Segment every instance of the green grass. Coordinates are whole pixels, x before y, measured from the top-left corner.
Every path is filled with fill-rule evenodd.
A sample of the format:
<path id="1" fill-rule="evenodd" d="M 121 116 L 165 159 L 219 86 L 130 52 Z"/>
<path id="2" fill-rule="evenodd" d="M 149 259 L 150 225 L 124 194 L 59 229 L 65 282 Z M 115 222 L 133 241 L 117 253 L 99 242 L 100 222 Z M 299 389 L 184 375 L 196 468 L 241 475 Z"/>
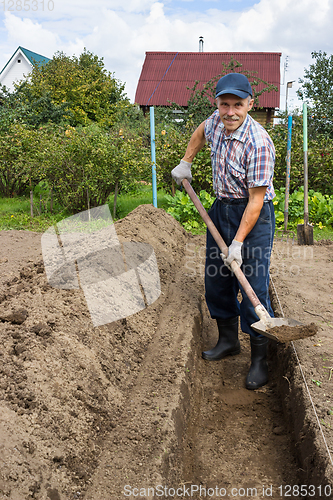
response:
<path id="1" fill-rule="evenodd" d="M 43 232 L 49 227 L 70 215 L 56 206 L 53 214 L 43 212 L 42 214 L 31 218 L 30 213 L 30 197 L 0 198 L 0 230 L 9 230 L 14 229 L 35 231 L 36 232 Z M 117 199 L 116 220 L 124 217 L 140 205 L 153 203 L 152 188 L 150 185 L 140 185 L 135 192 L 129 193 L 119 194 Z M 328 239 L 333 240 L 333 228 L 325 225 L 321 230 L 317 224 L 314 228 L 314 239 L 317 241 L 324 239 Z M 167 209 L 166 193 L 163 189 L 157 191 L 157 204 L 158 208 Z M 113 215 L 113 204 L 114 198 L 112 194 L 108 201 L 112 217 Z M 34 202 L 39 208 L 39 199 L 35 198 Z M 297 233 L 296 227 L 293 232 Z"/>
<path id="2" fill-rule="evenodd" d="M 325 239 L 333 240 L 333 231 L 332 227 L 326 226 L 328 227 L 323 227 L 321 230 L 318 226 L 314 226 L 314 230 L 313 232 L 314 236 L 314 240 L 319 241 Z"/>
<path id="3" fill-rule="evenodd" d="M 134 210 L 137 206 L 147 204 L 153 204 L 152 187 L 148 185 L 146 186 L 143 185 L 136 191 L 132 193 L 126 193 L 118 195 L 117 199 L 116 220 L 125 217 L 129 213 Z M 157 191 L 157 207 L 165 209 L 167 207 L 167 203 L 165 198 L 166 192 L 162 189 Z M 114 197 L 115 196 L 111 195 L 108 201 L 109 205 L 111 214 L 113 215 L 113 209 Z"/>
<path id="4" fill-rule="evenodd" d="M 28 212 L 30 209 L 30 200 L 26 197 L 4 198 L 0 198 L 0 212 L 2 216 L 6 214 L 11 215 L 15 213 L 21 213 Z"/>
<path id="5" fill-rule="evenodd" d="M 30 197 L 22 197 L 6 198 L 0 197 L 0 230 L 9 230 L 13 229 L 22 230 L 28 230 L 38 232 L 42 232 L 58 221 L 69 215 L 59 209 L 52 214 L 48 213 L 43 213 L 40 215 L 36 215 L 32 218 L 30 215 Z M 35 206 L 39 206 L 39 199 L 34 199 Z"/>
<path id="6" fill-rule="evenodd" d="M 42 212 L 42 214 L 31 218 L 30 213 L 30 197 L 0 198 L 0 230 L 9 230 L 13 229 L 26 230 L 38 232 L 43 232 L 49 227 L 70 215 L 56 206 L 53 214 Z M 117 201 L 116 220 L 124 217 L 138 206 L 144 204 L 153 204 L 152 189 L 150 185 L 141 187 L 135 192 L 130 194 L 122 194 L 118 195 Z M 160 189 L 157 194 L 157 204 L 158 208 L 166 208 L 165 191 Z M 111 214 L 113 214 L 113 195 L 108 200 Z M 34 199 L 35 205 L 39 207 L 39 198 Z"/>
<path id="7" fill-rule="evenodd" d="M 329 240 L 333 240 L 333 228 L 330 226 L 323 226 L 321 230 L 318 225 L 314 225 L 313 230 L 313 239 L 316 241 L 324 240 L 328 239 Z M 283 227 L 279 225 L 276 229 L 276 236 L 278 237 L 282 237 Z M 294 225 L 290 227 L 288 225 L 288 230 L 293 231 L 295 235 L 296 240 L 297 242 L 297 225 Z"/>

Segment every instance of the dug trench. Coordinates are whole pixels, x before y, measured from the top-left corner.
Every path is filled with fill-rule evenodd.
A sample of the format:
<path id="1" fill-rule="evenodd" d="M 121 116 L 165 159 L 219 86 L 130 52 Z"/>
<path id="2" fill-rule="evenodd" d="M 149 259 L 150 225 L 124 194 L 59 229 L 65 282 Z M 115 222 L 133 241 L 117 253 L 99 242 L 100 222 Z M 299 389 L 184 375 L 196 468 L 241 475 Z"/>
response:
<path id="1" fill-rule="evenodd" d="M 0 322 L 1 349 L 0 412 L 0 499 L 52 499 L 118 500 L 122 498 L 240 498 L 332 498 L 332 465 L 329 452 L 333 449 L 331 430 L 333 401 L 330 370 L 333 365 L 332 322 L 332 245 L 316 245 L 311 258 L 306 259 L 284 243 L 276 242 L 272 264 L 272 299 L 277 315 L 285 314 L 303 322 L 304 310 L 309 312 L 307 318 L 320 326 L 316 336 L 286 344 L 269 343 L 270 382 L 257 391 L 246 391 L 244 383 L 250 360 L 249 339 L 241 333 L 241 354 L 216 362 L 206 362 L 201 357 L 201 351 L 215 344 L 217 332 L 215 323 L 208 316 L 204 300 L 203 277 L 204 237 L 188 235 L 170 215 L 151 206 L 141 206 L 115 225 L 121 242 L 136 241 L 152 244 L 156 255 L 161 279 L 161 294 L 158 300 L 140 312 L 121 320 L 93 328 L 82 290 L 59 290 L 49 286 L 41 261 L 40 235 L 21 231 L 0 232 L 1 255 Z M 312 300 L 319 291 L 312 286 L 320 274 L 321 299 L 314 309 Z"/>

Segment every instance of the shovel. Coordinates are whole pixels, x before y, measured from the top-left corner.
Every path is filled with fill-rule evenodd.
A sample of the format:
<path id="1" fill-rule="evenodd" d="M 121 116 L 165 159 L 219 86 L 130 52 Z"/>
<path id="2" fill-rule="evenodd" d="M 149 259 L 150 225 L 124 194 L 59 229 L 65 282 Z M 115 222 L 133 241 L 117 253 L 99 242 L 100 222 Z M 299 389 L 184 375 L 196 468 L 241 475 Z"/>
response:
<path id="1" fill-rule="evenodd" d="M 307 104 L 303 102 L 303 145 L 304 167 L 304 224 L 297 224 L 297 237 L 298 245 L 314 245 L 313 234 L 313 226 L 309 222 L 308 195 L 308 155 L 307 132 Z"/>
<path id="2" fill-rule="evenodd" d="M 259 321 L 250 325 L 256 332 L 271 339 L 281 342 L 277 330 L 281 327 L 288 332 L 289 337 L 284 336 L 283 342 L 300 338 L 300 329 L 306 326 L 296 320 L 288 318 L 272 318 L 261 303 L 237 262 L 233 260 L 230 266 L 238 281 L 251 302 L 258 317 Z M 224 255 L 228 256 L 228 248 L 213 222 L 198 198 L 192 187 L 187 179 L 183 179 L 182 183 L 185 189 L 198 211 L 221 251 Z M 289 329 L 290 327 L 295 327 L 295 339 Z M 312 331 L 311 336 L 315 334 Z M 310 336 L 309 334 L 303 336 Z"/>
<path id="3" fill-rule="evenodd" d="M 288 116 L 288 136 L 287 143 L 286 180 L 285 192 L 284 215 L 284 230 L 278 229 L 277 231 L 277 235 L 282 232 L 281 242 L 283 239 L 283 235 L 286 235 L 287 242 L 289 234 L 292 235 L 292 245 L 294 242 L 295 235 L 294 231 L 287 229 L 288 225 L 288 217 L 289 201 L 290 181 L 291 159 L 291 148 L 292 126 L 292 116 L 290 113 Z"/>

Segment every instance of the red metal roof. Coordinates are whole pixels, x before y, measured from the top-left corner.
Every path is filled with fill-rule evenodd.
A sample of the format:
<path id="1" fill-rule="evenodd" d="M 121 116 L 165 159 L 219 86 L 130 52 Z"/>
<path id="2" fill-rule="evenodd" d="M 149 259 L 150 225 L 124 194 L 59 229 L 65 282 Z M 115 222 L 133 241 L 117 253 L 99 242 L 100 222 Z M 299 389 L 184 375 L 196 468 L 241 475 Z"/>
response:
<path id="1" fill-rule="evenodd" d="M 152 106 L 166 105 L 170 102 L 174 102 L 181 106 L 186 106 L 191 92 L 187 87 L 192 88 L 197 80 L 203 84 L 221 73 L 224 69 L 222 62 L 228 64 L 232 58 L 243 65 L 238 71 L 255 71 L 257 76 L 264 80 L 277 86 L 278 92 L 266 92 L 260 96 L 259 101 L 260 107 L 269 108 L 278 108 L 280 103 L 280 61 L 281 53 L 256 52 L 146 52 L 146 57 L 142 69 L 136 92 L 135 100 L 136 104 Z"/>

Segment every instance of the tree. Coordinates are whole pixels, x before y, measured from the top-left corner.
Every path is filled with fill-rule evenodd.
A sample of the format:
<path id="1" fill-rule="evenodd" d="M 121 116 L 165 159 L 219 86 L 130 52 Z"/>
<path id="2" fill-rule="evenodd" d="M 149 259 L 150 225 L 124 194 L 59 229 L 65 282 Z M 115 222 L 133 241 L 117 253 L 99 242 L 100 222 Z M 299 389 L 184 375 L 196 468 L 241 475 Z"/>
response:
<path id="1" fill-rule="evenodd" d="M 111 127 L 117 120 L 117 112 L 130 103 L 124 94 L 124 86 L 109 72 L 105 69 L 103 59 L 85 50 L 78 58 L 74 56 L 70 57 L 61 52 L 57 52 L 51 60 L 45 65 L 34 65 L 28 80 L 21 81 L 16 87 L 16 96 L 25 120 L 37 126 L 46 121 L 65 122 L 73 126 L 80 125 L 88 125 L 94 122 L 103 127 Z"/>
<path id="2" fill-rule="evenodd" d="M 74 117 L 68 103 L 55 104 L 49 92 L 44 92 L 42 96 L 38 98 L 29 97 L 30 91 L 28 90 L 25 94 L 24 100 L 19 93 L 10 94 L 2 103 L 0 110 L 0 116 L 1 128 L 7 127 L 11 124 L 19 122 L 37 128 L 50 122 L 60 125 L 64 125 L 73 121 Z"/>
<path id="3" fill-rule="evenodd" d="M 313 137 L 320 132 L 333 138 L 333 55 L 328 56 L 326 52 L 319 51 L 310 53 L 315 62 L 308 67 L 310 68 L 304 70 L 304 78 L 298 79 L 301 86 L 297 93 L 301 100 L 308 101 L 309 107 L 309 132 Z"/>

